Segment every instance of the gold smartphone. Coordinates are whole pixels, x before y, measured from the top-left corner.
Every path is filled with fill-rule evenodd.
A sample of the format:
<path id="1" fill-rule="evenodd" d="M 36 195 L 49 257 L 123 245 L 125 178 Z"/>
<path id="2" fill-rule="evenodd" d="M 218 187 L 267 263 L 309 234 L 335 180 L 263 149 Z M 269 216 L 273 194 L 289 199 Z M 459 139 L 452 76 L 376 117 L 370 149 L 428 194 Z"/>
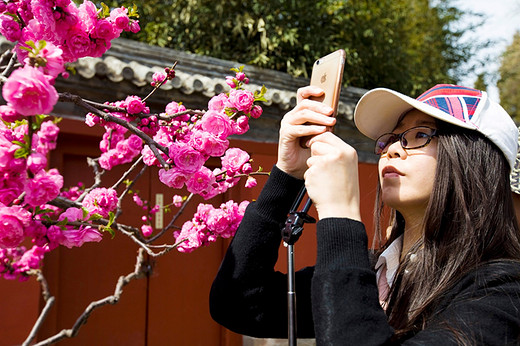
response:
<path id="1" fill-rule="evenodd" d="M 332 116 L 336 116 L 342 82 L 346 53 L 342 48 L 314 61 L 311 77 L 310 85 L 317 86 L 324 90 L 324 94 L 318 98 L 314 97 L 312 98 L 328 105 L 335 110 Z"/>

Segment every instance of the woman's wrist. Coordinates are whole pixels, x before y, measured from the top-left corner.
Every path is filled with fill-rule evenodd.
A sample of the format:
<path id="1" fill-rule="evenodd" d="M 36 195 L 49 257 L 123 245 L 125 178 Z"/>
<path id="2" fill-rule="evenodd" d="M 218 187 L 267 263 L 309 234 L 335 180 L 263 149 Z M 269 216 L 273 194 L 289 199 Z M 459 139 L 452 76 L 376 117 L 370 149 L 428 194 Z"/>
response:
<path id="1" fill-rule="evenodd" d="M 328 205 L 321 205 L 316 206 L 317 212 L 318 212 L 318 216 L 320 220 L 327 218 L 346 218 L 358 221 L 361 221 L 361 217 L 360 210 L 359 206 L 343 205 L 336 203 Z"/>

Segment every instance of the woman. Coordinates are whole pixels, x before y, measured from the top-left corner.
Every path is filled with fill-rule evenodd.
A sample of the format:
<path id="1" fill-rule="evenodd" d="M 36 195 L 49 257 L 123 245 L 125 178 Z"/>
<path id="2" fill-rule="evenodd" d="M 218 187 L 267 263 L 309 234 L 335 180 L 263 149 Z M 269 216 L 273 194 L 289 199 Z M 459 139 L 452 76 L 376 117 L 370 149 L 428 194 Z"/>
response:
<path id="1" fill-rule="evenodd" d="M 358 130 L 376 141 L 375 151 L 379 156 L 379 210 L 385 204 L 394 210 L 392 230 L 374 270 L 369 263 L 366 232 L 360 218 L 356 150 L 325 129 L 335 124 L 331 109 L 308 98 L 321 95 L 321 90 L 310 86 L 299 90 L 297 106 L 283 118 L 280 133 L 278 160 L 258 200 L 250 205 L 215 279 L 210 296 L 210 309 L 214 319 L 235 332 L 258 337 L 287 337 L 286 276 L 274 270 L 281 236 L 280 231 L 290 207 L 303 183 L 318 212 L 316 265 L 296 272 L 298 337 L 316 337 L 318 344 L 376 345 L 389 343 L 494 345 L 517 344 L 520 339 L 520 239 L 509 188 L 509 173 L 516 157 L 518 131 L 512 120 L 500 106 L 488 99 L 485 92 L 453 85 L 438 85 L 414 99 L 387 89 L 374 89 L 363 96 L 357 105 L 354 116 Z M 313 136 L 306 144 L 307 150 L 300 147 L 300 137 Z M 381 229 L 376 229 L 380 238 L 386 238 Z"/>

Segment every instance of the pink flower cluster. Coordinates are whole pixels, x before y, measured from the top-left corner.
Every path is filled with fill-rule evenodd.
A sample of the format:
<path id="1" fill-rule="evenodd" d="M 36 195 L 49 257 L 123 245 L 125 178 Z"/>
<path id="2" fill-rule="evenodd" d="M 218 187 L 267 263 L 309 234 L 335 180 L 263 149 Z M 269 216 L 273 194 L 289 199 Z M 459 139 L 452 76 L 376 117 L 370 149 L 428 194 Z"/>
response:
<path id="1" fill-rule="evenodd" d="M 63 184 L 63 176 L 55 169 L 47 169 L 47 153 L 55 148 L 59 129 L 52 120 L 42 121 L 43 117 L 36 118 L 40 127 L 34 131 L 29 143 L 27 122 L 23 121 L 15 124 L 0 123 L 0 275 L 7 279 L 18 278 L 24 281 L 27 271 L 38 268 L 45 253 L 61 245 L 69 247 L 80 246 L 85 242 L 102 240 L 100 233 L 92 227 L 84 226 L 70 226 L 67 222 L 86 221 L 83 210 L 76 208 L 69 208 L 58 216 L 57 222 L 68 220 L 58 225 L 49 223 L 50 218 L 56 215 L 57 208 L 46 204 L 60 195 Z M 27 237 L 35 244 L 28 250 L 20 246 Z M 73 189 L 64 193 L 73 199 L 78 199 L 78 191 Z M 100 199 L 98 206 L 103 207 L 109 204 Z"/>
<path id="2" fill-rule="evenodd" d="M 150 112 L 145 103 L 138 96 L 130 96 L 125 100 L 111 104 L 126 109 L 125 113 L 111 112 L 113 116 L 131 122 L 161 146 L 167 149 L 168 153 L 160 152 L 160 158 L 168 164 L 168 168 L 163 167 L 155 153 L 146 144 L 141 151 L 145 165 L 161 167 L 158 173 L 160 181 L 169 187 L 176 189 L 186 188 L 189 193 L 198 194 L 206 200 L 225 192 L 239 182 L 241 176 L 247 176 L 245 187 L 256 187 L 256 181 L 252 176 L 251 158 L 248 153 L 238 148 L 229 148 L 229 136 L 242 134 L 249 130 L 249 119 L 259 117 L 262 113 L 262 108 L 254 102 L 263 101 L 264 89 L 259 93 L 253 93 L 243 88 L 249 81 L 241 69 L 236 69 L 235 77 L 227 77 L 228 83 L 232 89 L 227 93 L 222 93 L 211 98 L 208 104 L 208 110 L 202 114 L 195 112 L 191 113 L 181 104 L 173 101 L 166 105 L 164 112 L 159 115 L 144 116 Z M 93 114 L 88 114 L 86 121 L 89 126 L 100 125 L 105 126 L 106 132 L 100 144 L 102 154 L 99 161 L 102 168 L 111 169 L 116 165 L 132 161 L 136 155 L 137 145 L 143 144 L 134 134 L 125 140 L 126 129 L 118 125 L 108 123 Z M 236 210 L 230 206 L 209 213 L 215 217 L 203 225 L 198 218 L 183 226 L 182 236 L 189 233 L 189 241 L 179 247 L 180 252 L 195 248 L 218 236 L 227 236 L 225 228 L 231 233 L 236 228 L 234 223 L 219 223 L 227 227 L 218 228 L 212 220 L 216 220 L 216 215 L 228 215 L 221 220 L 238 220 L 236 215 L 232 217 L 222 211 Z M 166 73 L 154 73 L 153 80 L 154 85 L 174 77 L 174 70 L 167 70 Z M 147 238 L 153 233 L 149 217 L 145 215 L 142 219 L 141 234 Z M 205 165 L 211 157 L 221 158 L 222 168 L 210 169 Z M 148 204 L 135 195 L 133 200 L 151 215 L 153 210 L 147 211 Z M 177 195 L 174 205 L 180 206 L 183 198 Z M 200 231 L 197 236 L 193 236 L 194 228 Z M 203 215 L 202 208 L 197 215 Z M 136 145 L 130 145 L 130 141 Z"/>
<path id="3" fill-rule="evenodd" d="M 140 30 L 138 21 L 129 17 L 134 17 L 133 9 L 128 9 L 124 7 L 116 8 L 109 12 L 103 9 L 97 9 L 93 2 L 86 0 L 78 7 L 72 0 L 23 0 L 25 1 L 0 2 L 0 32 L 10 41 L 19 41 L 19 45 L 24 45 L 28 41 L 36 42 L 42 40 L 49 42 L 62 49 L 64 62 L 72 62 L 79 58 L 88 56 L 99 57 L 110 48 L 112 40 L 120 36 L 123 31 L 136 32 Z M 23 61 L 28 53 L 18 48 L 19 61 Z"/>
<path id="4" fill-rule="evenodd" d="M 174 166 L 168 170 L 162 168 L 159 172 L 159 179 L 167 186 L 179 189 L 185 185 L 189 192 L 202 195 L 206 200 L 224 192 L 239 181 L 234 177 L 238 174 L 251 174 L 250 156 L 244 151 L 237 148 L 229 148 L 229 136 L 242 134 L 249 130 L 249 117 L 259 117 L 262 112 L 260 106 L 253 104 L 261 98 L 249 91 L 240 89 L 247 79 L 242 71 L 236 73 L 237 83 L 233 84 L 236 89 L 215 96 L 208 102 L 208 109 L 203 116 L 181 116 L 170 122 L 168 127 L 161 127 L 155 135 L 154 140 L 163 145 L 168 147 L 169 155 L 163 158 Z M 209 157 L 222 157 L 222 169 L 218 168 L 212 171 L 204 166 Z M 150 149 L 145 146 L 143 153 L 146 163 L 150 165 L 158 165 L 158 160 L 152 154 Z M 167 106 L 166 114 L 173 114 L 184 111 L 181 107 L 169 111 Z"/>
<path id="5" fill-rule="evenodd" d="M 181 231 L 174 232 L 174 236 L 178 245 L 178 251 L 188 253 L 202 246 L 207 246 L 210 242 L 215 242 L 218 237 L 228 238 L 234 235 L 243 217 L 246 208 L 249 203 L 248 201 L 244 201 L 238 204 L 231 200 L 219 206 L 221 208 L 215 208 L 209 204 L 199 204 L 197 211 L 191 221 L 187 221 L 182 227 Z"/>
<path id="6" fill-rule="evenodd" d="M 28 250 L 24 247 L 12 248 L 0 248 L 0 272 L 5 279 L 14 279 L 19 278 L 20 281 L 26 281 L 29 277 L 24 274 L 30 270 L 40 268 L 41 263 L 45 254 L 49 251 L 48 247 L 41 247 L 36 245 Z"/>
<path id="7" fill-rule="evenodd" d="M 26 124 L 8 126 L 0 122 L 0 202 L 6 205 L 14 203 L 25 192 L 24 202 L 32 206 L 36 206 L 44 203 L 56 197 L 63 185 L 63 178 L 56 169 L 45 171 L 47 163 L 46 154 L 55 147 L 59 129 L 51 120 L 42 122 L 39 130 L 34 132 L 30 143 L 26 143 L 28 129 Z"/>
<path id="8" fill-rule="evenodd" d="M 19 60 L 24 65 L 9 76 L 2 87 L 2 96 L 8 103 L 0 106 L 0 186 L 0 275 L 6 278 L 26 279 L 28 270 L 38 269 L 45 254 L 61 245 L 69 248 L 82 246 L 86 242 L 100 242 L 102 235 L 91 222 L 102 217 L 112 222 L 119 200 L 117 193 L 113 188 L 97 187 L 86 193 L 82 185 L 63 191 L 63 176 L 55 169 L 49 169 L 47 159 L 49 152 L 55 148 L 59 129 L 56 123 L 45 118 L 53 109 L 59 97 L 54 87 L 55 80 L 60 74 L 65 75 L 65 64 L 86 56 L 101 56 L 110 46 L 110 42 L 124 31 L 136 32 L 139 28 L 134 8 L 97 9 L 91 1 L 85 0 L 78 7 L 70 0 L 18 0 L 8 2 L 0 0 L 0 33 L 12 41 L 18 41 L 15 48 Z M 131 134 L 125 126 L 102 120 L 93 114 L 87 114 L 86 122 L 89 126 L 100 125 L 106 129 L 100 144 L 101 155 L 98 161 L 101 167 L 108 170 L 115 166 L 131 162 L 140 154 L 147 166 L 161 166 L 159 177 L 165 185 L 178 189 L 184 188 L 207 199 L 224 192 L 239 182 L 240 176 L 248 176 L 246 186 L 254 187 L 250 157 L 244 150 L 229 147 L 229 136 L 242 134 L 249 129 L 249 119 L 259 117 L 263 111 L 255 102 L 264 101 L 265 90 L 258 94 L 243 89 L 248 80 L 240 68 L 232 79 L 232 90 L 211 98 L 206 113 L 189 111 L 180 103 L 170 102 L 160 115 L 150 115 L 150 110 L 140 97 L 131 95 L 124 100 L 105 104 L 121 108 L 109 114 L 121 120 L 126 121 L 141 130 Z M 199 246 L 215 241 L 216 237 L 229 237 L 233 235 L 243 215 L 247 202 L 237 203 L 230 201 L 217 208 L 202 203 L 191 222 L 186 223 L 176 236 L 180 251 L 189 252 Z M 158 210 L 157 205 L 152 208 L 134 193 L 134 201 L 145 208 L 149 215 L 143 216 L 141 230 L 143 236 L 150 237 L 153 232 L 149 216 Z M 160 145 L 164 168 L 149 147 L 143 145 L 144 132 Z M 78 201 L 82 205 L 61 210 L 50 203 L 59 196 Z M 173 68 L 153 76 L 154 83 L 161 83 L 175 77 Z M 222 167 L 211 170 L 205 165 L 210 157 L 221 158 Z M 176 194 L 172 204 L 178 207 L 182 205 L 184 198 Z M 32 248 L 27 249 L 21 245 L 27 238 L 33 242 Z"/>
<path id="9" fill-rule="evenodd" d="M 6 81 L 2 91 L 3 98 L 7 101 L 10 112 L 4 120 L 11 121 L 20 115 L 29 116 L 51 112 L 58 99 L 58 94 L 53 85 L 55 78 L 65 71 L 64 64 L 88 56 L 99 57 L 110 48 L 112 40 L 120 36 L 123 31 L 139 32 L 138 20 L 130 19 L 136 15 L 124 7 L 114 9 L 110 12 L 98 10 L 93 2 L 86 0 L 78 6 L 70 0 L 25 0 L 5 2 L 0 0 L 0 33 L 10 41 L 17 42 L 15 49 L 19 61 L 24 63 L 23 67 L 14 71 Z"/>
<path id="10" fill-rule="evenodd" d="M 110 212 L 114 211 L 117 207 L 118 199 L 117 193 L 114 189 L 110 188 L 95 188 L 89 192 L 83 201 L 82 206 L 87 210 L 89 214 L 98 214 L 106 218 L 108 217 Z"/>

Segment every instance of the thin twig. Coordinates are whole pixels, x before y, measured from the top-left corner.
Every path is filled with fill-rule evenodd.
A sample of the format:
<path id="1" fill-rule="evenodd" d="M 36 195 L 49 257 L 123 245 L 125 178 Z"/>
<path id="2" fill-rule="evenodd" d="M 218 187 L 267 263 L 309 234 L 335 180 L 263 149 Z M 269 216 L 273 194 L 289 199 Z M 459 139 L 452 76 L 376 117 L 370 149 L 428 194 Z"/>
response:
<path id="1" fill-rule="evenodd" d="M 163 168 L 167 169 L 170 167 L 159 152 L 160 149 L 167 157 L 169 154 L 168 149 L 162 146 L 156 142 L 141 130 L 131 123 L 123 119 L 121 119 L 110 114 L 102 111 L 94 107 L 87 103 L 79 96 L 65 92 L 63 93 L 59 93 L 59 100 L 65 102 L 71 102 L 100 117 L 106 121 L 115 123 L 129 130 L 141 138 L 150 148 L 161 164 Z"/>
<path id="2" fill-rule="evenodd" d="M 37 334 L 43 323 L 47 317 L 53 305 L 54 305 L 55 299 L 53 296 L 46 300 L 46 304 L 39 316 L 31 331 L 29 335 L 22 345 L 27 346 L 31 344 L 31 343 L 37 335 Z"/>
<path id="3" fill-rule="evenodd" d="M 122 176 L 119 180 L 119 181 L 114 184 L 111 188 L 113 189 L 117 189 L 121 183 L 123 183 L 130 174 L 143 160 L 143 156 L 140 156 L 138 160 L 136 160 L 133 164 Z"/>
<path id="4" fill-rule="evenodd" d="M 28 345 L 33 341 L 46 318 L 47 318 L 49 312 L 55 301 L 55 299 L 50 293 L 49 289 L 48 284 L 41 270 L 29 270 L 28 274 L 32 276 L 36 276 L 36 279 L 40 284 L 42 295 L 46 304 L 40 314 L 29 335 L 22 345 L 24 346 Z"/>
<path id="5" fill-rule="evenodd" d="M 57 342 L 63 339 L 75 337 L 78 333 L 80 329 L 87 321 L 90 316 L 96 309 L 109 304 L 116 304 L 119 300 L 123 291 L 123 287 L 132 281 L 141 278 L 147 274 L 147 269 L 144 263 L 145 261 L 143 249 L 139 249 L 134 270 L 133 272 L 125 276 L 120 276 L 117 282 L 113 295 L 104 298 L 100 300 L 91 302 L 89 305 L 79 317 L 71 329 L 63 329 L 55 335 L 48 338 L 36 344 L 36 346 L 40 346 L 49 345 Z"/>
<path id="6" fill-rule="evenodd" d="M 142 102 L 144 102 L 154 94 L 165 82 L 169 80 L 170 79 L 166 78 L 157 84 L 156 84 L 154 88 L 143 100 L 142 98 Z M 170 69 L 170 70 L 174 70 L 178 63 L 178 61 L 175 61 Z"/>
<path id="7" fill-rule="evenodd" d="M 157 234 L 153 237 L 147 240 L 147 243 L 151 243 L 160 237 L 169 229 L 170 229 L 178 218 L 183 212 L 187 205 L 190 201 L 194 195 L 192 192 L 183 203 L 183 204 L 176 214 L 173 217 L 169 224 L 165 227 Z"/>

